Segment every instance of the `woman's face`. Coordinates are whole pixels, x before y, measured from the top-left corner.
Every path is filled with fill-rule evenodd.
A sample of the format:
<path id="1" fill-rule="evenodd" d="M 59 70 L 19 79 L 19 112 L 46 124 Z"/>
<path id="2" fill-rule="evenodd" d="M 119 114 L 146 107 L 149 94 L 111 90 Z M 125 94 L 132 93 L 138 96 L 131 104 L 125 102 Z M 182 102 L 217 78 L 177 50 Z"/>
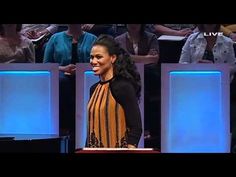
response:
<path id="1" fill-rule="evenodd" d="M 204 27 L 204 31 L 207 32 L 215 32 L 216 26 L 216 24 L 204 24 L 203 27 Z"/>
<path id="2" fill-rule="evenodd" d="M 127 24 L 127 28 L 129 32 L 134 33 L 139 33 L 141 29 L 141 24 Z"/>
<path id="3" fill-rule="evenodd" d="M 81 24 L 68 24 L 68 28 L 73 29 L 79 29 L 80 31 L 81 27 Z"/>
<path id="4" fill-rule="evenodd" d="M 104 79 L 108 78 L 109 76 L 113 76 L 113 63 L 114 63 L 116 59 L 116 55 L 110 55 L 106 47 L 101 45 L 96 45 L 92 47 L 90 55 L 91 56 L 90 61 L 91 66 L 92 64 L 92 70 L 94 71 L 95 75 L 99 75 Z"/>

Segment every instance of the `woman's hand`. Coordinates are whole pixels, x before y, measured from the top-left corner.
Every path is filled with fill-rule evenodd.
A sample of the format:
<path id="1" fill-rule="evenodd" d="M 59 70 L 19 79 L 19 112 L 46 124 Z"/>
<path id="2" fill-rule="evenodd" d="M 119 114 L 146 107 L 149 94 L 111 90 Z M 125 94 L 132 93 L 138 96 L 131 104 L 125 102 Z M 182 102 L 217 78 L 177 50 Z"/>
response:
<path id="1" fill-rule="evenodd" d="M 208 60 L 199 60 L 198 63 L 214 63 L 212 61 Z"/>
<path id="2" fill-rule="evenodd" d="M 95 24 L 83 24 L 82 26 L 82 30 L 88 31 L 92 29 Z"/>
<path id="3" fill-rule="evenodd" d="M 60 65 L 59 70 L 64 72 L 66 76 L 67 75 L 74 75 L 76 70 L 76 65 L 72 64 L 70 64 L 66 66 L 61 66 Z"/>
<path id="4" fill-rule="evenodd" d="M 128 144 L 128 148 L 135 148 L 137 147 L 131 144 Z"/>

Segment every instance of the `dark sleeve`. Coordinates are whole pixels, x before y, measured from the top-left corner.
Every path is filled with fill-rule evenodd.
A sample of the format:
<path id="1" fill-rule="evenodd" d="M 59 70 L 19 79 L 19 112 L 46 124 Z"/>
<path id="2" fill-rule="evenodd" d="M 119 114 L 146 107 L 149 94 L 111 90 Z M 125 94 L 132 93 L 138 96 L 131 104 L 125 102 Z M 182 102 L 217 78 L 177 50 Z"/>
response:
<path id="1" fill-rule="evenodd" d="M 97 83 L 96 83 L 90 87 L 90 99 L 97 86 L 99 82 Z"/>
<path id="2" fill-rule="evenodd" d="M 131 144 L 137 146 L 139 142 L 142 132 L 142 128 L 141 115 L 139 107 L 137 98 L 135 94 L 135 90 L 133 86 L 129 81 L 125 80 L 122 80 L 118 81 L 113 81 L 111 84 L 111 91 L 113 96 L 116 100 L 122 107 L 124 110 L 126 120 L 126 124 L 129 131 L 128 132 L 128 141 L 127 139 L 128 144 Z"/>
<path id="3" fill-rule="evenodd" d="M 159 52 L 159 45 L 157 36 L 154 34 L 150 36 L 150 44 L 149 53 L 150 51 L 151 50 L 155 50 L 158 54 Z"/>

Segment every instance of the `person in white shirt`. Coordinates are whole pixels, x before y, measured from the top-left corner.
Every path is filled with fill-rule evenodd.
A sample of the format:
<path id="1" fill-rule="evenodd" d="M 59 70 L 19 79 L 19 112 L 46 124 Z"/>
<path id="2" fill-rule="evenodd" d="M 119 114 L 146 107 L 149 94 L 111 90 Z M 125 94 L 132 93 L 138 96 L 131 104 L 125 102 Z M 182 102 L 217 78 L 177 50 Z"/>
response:
<path id="1" fill-rule="evenodd" d="M 235 63 L 236 61 L 233 44 L 233 42 L 231 39 L 223 35 L 219 32 L 220 28 L 220 24 L 199 24 L 198 26 L 199 32 L 197 32 L 189 36 L 185 44 L 182 49 L 182 52 L 180 58 L 179 63 L 185 64 L 190 63 L 228 63 L 230 66 L 231 75 L 232 74 L 236 71 Z"/>

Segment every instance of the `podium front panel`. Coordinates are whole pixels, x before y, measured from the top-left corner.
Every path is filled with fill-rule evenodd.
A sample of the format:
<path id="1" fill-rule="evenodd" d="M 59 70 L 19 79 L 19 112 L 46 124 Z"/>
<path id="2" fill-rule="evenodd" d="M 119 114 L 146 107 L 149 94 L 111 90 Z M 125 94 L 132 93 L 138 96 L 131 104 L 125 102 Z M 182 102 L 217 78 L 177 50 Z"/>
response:
<path id="1" fill-rule="evenodd" d="M 76 149 L 75 153 L 80 154 L 159 154 L 160 152 L 152 148 L 79 148 L 81 149 Z"/>
<path id="2" fill-rule="evenodd" d="M 202 152 L 230 152 L 230 130 L 229 107 L 229 69 L 228 65 L 206 64 L 191 64 L 187 65 L 179 64 L 162 64 L 162 122 L 161 139 L 162 137 L 161 148 L 161 152 L 179 152 L 183 153 Z"/>
<path id="3" fill-rule="evenodd" d="M 94 84 L 99 81 L 99 77 L 94 75 L 94 73 L 91 69 L 91 65 L 87 63 L 80 63 L 75 67 L 79 68 L 76 71 L 76 149 L 80 148 L 84 148 L 85 146 L 87 134 L 87 106 L 90 96 L 90 87 Z M 144 74 L 144 69 L 143 64 L 136 64 L 136 65 L 141 77 L 142 86 L 141 97 L 139 105 L 141 113 L 143 129 L 144 130 L 144 100 L 143 90 L 144 88 L 144 77 L 143 72 Z M 143 146 L 144 148 L 144 135 L 142 134 L 138 147 L 142 148 Z"/>
<path id="4" fill-rule="evenodd" d="M 58 135 L 59 133 L 58 103 L 58 64 L 21 64 L 0 64 L 0 134 L 45 134 Z"/>

